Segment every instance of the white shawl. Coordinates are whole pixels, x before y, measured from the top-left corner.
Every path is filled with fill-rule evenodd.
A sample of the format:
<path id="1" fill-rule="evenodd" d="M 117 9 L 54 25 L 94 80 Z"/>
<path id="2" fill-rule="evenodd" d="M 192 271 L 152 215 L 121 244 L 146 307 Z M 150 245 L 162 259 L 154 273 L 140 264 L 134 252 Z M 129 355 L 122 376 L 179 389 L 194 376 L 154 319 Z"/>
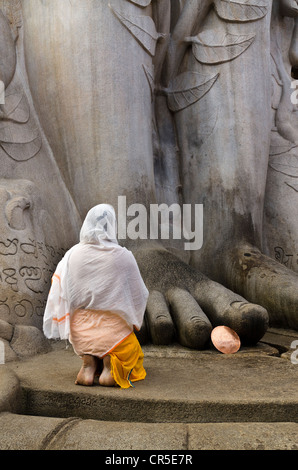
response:
<path id="1" fill-rule="evenodd" d="M 95 207 L 88 212 L 80 233 L 80 242 L 68 251 L 58 265 L 52 279 L 52 285 L 48 297 L 44 315 L 43 326 L 44 333 L 47 338 L 53 338 L 68 339 L 70 331 L 70 316 L 77 308 L 107 311 L 120 315 L 130 326 L 139 330 L 142 324 L 148 296 L 148 291 L 142 279 L 135 259 L 132 253 L 118 244 L 116 237 L 117 226 L 115 212 L 111 205 L 102 204 Z"/>

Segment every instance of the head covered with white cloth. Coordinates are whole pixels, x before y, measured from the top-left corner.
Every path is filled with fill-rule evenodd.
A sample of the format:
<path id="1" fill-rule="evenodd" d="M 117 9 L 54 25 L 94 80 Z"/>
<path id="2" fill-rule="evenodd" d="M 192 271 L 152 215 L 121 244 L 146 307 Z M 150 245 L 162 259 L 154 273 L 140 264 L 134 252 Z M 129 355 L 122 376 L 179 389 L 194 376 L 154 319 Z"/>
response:
<path id="1" fill-rule="evenodd" d="M 70 331 L 70 317 L 76 309 L 108 311 L 118 315 L 122 318 L 131 326 L 139 330 L 142 324 L 148 296 L 148 291 L 143 281 L 133 254 L 125 248 L 119 245 L 116 237 L 117 227 L 115 212 L 112 206 L 105 204 L 100 204 L 91 209 L 87 215 L 80 232 L 80 242 L 68 251 L 58 265 L 52 279 L 52 284 L 45 311 L 43 326 L 44 333 L 47 338 L 53 338 L 68 339 Z"/>

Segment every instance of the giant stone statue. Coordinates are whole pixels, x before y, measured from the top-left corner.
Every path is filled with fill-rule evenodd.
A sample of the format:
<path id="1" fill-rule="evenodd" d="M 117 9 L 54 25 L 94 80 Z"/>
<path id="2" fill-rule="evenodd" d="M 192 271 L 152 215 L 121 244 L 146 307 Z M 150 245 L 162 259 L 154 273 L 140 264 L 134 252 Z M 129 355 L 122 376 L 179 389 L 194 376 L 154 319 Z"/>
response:
<path id="1" fill-rule="evenodd" d="M 294 0 L 25 0 L 1 0 L 0 5 L 0 78 L 5 84 L 5 104 L 0 106 L 1 204 L 1 260 L 0 333 L 11 356 L 27 354 L 23 339 L 33 334 L 38 349 L 45 347 L 38 332 L 53 268 L 65 250 L 77 241 L 80 221 L 92 206 L 105 201 L 117 207 L 119 196 L 126 196 L 127 207 L 142 203 L 149 215 L 151 204 L 204 205 L 204 235 L 202 247 L 186 252 L 179 241 L 141 238 L 121 240 L 135 255 L 145 282 L 150 292 L 144 329 L 154 344 L 168 344 L 175 340 L 188 347 L 199 349 L 207 347 L 212 327 L 225 325 L 235 329 L 244 344 L 257 344 L 269 325 L 298 329 L 298 278 L 297 173 L 297 110 L 291 100 L 292 85 L 298 65 L 297 26 L 298 5 Z"/>

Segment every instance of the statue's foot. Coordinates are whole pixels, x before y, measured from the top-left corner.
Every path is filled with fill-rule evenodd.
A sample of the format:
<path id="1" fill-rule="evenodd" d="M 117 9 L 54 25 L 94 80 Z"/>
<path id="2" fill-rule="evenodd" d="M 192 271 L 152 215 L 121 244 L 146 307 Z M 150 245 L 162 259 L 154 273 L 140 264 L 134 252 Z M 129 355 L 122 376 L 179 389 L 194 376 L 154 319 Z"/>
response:
<path id="1" fill-rule="evenodd" d="M 298 329 L 298 274 L 289 269 L 277 261 L 269 257 L 264 255 L 257 249 L 246 244 L 234 247 L 226 251 L 220 263 L 220 272 L 223 274 L 220 280 L 224 285 L 243 296 L 250 301 L 262 305 L 268 312 L 271 326 Z"/>
<path id="2" fill-rule="evenodd" d="M 169 344 L 176 339 L 180 344 L 193 349 L 203 349 L 209 342 L 212 328 L 219 325 L 228 326 L 237 332 L 242 342 L 248 344 L 256 344 L 264 334 L 268 326 L 268 315 L 265 309 L 261 306 L 249 303 L 246 299 L 208 278 L 163 248 L 147 247 L 134 252 L 137 261 L 144 280 L 150 292 L 146 312 L 146 319 L 152 342 L 156 344 Z"/>

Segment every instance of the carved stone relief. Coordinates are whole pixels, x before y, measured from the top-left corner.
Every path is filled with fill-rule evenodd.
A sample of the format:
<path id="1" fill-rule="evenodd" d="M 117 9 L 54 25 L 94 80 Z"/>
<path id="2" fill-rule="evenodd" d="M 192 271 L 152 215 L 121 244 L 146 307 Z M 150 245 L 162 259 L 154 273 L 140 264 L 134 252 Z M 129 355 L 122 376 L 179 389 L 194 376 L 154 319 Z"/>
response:
<path id="1" fill-rule="evenodd" d="M 279 9 L 276 3 L 273 13 L 271 29 L 272 97 L 272 121 L 271 142 L 266 195 L 264 229 L 264 247 L 267 253 L 281 263 L 294 271 L 298 273 L 298 211 L 297 207 L 298 177 L 298 123 L 297 104 L 293 103 L 292 95 L 294 90 L 291 86 L 294 80 L 291 76 L 292 69 L 297 67 L 297 56 L 295 52 L 298 44 L 297 23 L 298 7 L 289 13 Z M 285 13 L 294 17 L 284 16 Z"/>
<path id="2" fill-rule="evenodd" d="M 266 307 L 272 317 L 291 327 L 297 327 L 298 310 L 297 279 L 292 266 L 294 258 L 280 235 L 285 226 L 297 237 L 297 229 L 289 224 L 290 213 L 287 193 L 271 194 L 271 170 L 284 178 L 282 188 L 296 197 L 295 162 L 296 132 L 284 93 L 290 81 L 283 76 L 286 52 L 290 52 L 292 62 L 296 52 L 294 20 L 287 11 L 285 20 L 271 18 L 271 0 L 109 0 L 23 0 L 23 27 L 16 12 L 17 56 L 13 51 L 14 35 L 9 39 L 11 55 L 7 71 L 7 103 L 1 108 L 0 153 L 5 165 L 2 178 L 30 179 L 41 199 L 38 207 L 50 220 L 37 237 L 35 228 L 25 235 L 26 219 L 18 214 L 28 214 L 27 190 L 3 197 L 7 234 L 0 240 L 5 272 L 1 271 L 1 281 L 11 296 L 26 293 L 16 308 L 12 298 L 9 306 L 16 321 L 27 321 L 21 316 L 27 306 L 30 319 L 38 317 L 38 305 L 29 311 L 30 294 L 42 300 L 45 290 L 46 273 L 67 245 L 71 245 L 78 230 L 77 208 L 82 219 L 91 206 L 103 201 L 117 205 L 117 196 L 126 194 L 128 205 L 137 202 L 148 206 L 155 202 L 197 204 L 204 203 L 204 243 L 202 249 L 190 254 L 190 264 L 183 263 L 168 247 L 166 252 L 131 244 L 150 292 L 159 291 L 158 301 L 149 304 L 152 315 L 173 303 L 176 310 L 180 289 L 184 292 L 175 327 L 182 330 L 195 299 L 209 318 L 215 323 L 224 319 L 237 328 L 246 325 L 241 333 L 246 341 L 256 342 L 267 326 Z M 279 236 L 271 247 L 270 258 L 262 255 L 263 243 L 271 243 L 264 233 L 263 219 L 266 181 L 267 185 L 266 208 L 287 214 L 286 226 L 282 218 L 268 217 L 275 222 Z M 277 282 L 291 278 L 289 291 L 285 294 L 271 282 L 277 263 L 279 272 Z M 151 336 L 163 338 L 158 321 L 148 321 L 152 329 Z M 184 344 L 201 344 L 192 326 L 189 338 L 183 338 Z M 291 37 L 285 34 L 283 22 L 291 27 Z M 272 98 L 270 83 L 272 72 L 275 91 Z M 19 256 L 19 263 L 9 264 L 13 256 Z M 13 18 L 5 1 L 5 14 Z M 11 72 L 16 65 L 22 75 Z M 273 48 L 287 42 L 280 51 Z M 284 6 L 293 0 L 281 0 Z M 172 318 L 170 331 L 175 330 Z"/>
<path id="3" fill-rule="evenodd" d="M 5 84 L 5 102 L 0 105 L 0 157 L 1 163 L 0 196 L 0 341 L 4 340 L 6 361 L 25 355 L 31 350 L 20 337 L 32 338 L 32 344 L 36 343 L 35 353 L 47 350 L 48 346 L 41 333 L 44 308 L 50 286 L 51 275 L 66 249 L 76 240 L 80 220 L 70 196 L 61 177 L 36 115 L 27 81 L 23 58 L 23 36 L 21 2 L 17 0 L 10 1 L 2 0 L 0 4 L 0 78 Z M 8 331 L 8 326 L 10 332 L 8 336 L 1 331 Z M 60 223 L 61 229 L 57 230 Z"/>

